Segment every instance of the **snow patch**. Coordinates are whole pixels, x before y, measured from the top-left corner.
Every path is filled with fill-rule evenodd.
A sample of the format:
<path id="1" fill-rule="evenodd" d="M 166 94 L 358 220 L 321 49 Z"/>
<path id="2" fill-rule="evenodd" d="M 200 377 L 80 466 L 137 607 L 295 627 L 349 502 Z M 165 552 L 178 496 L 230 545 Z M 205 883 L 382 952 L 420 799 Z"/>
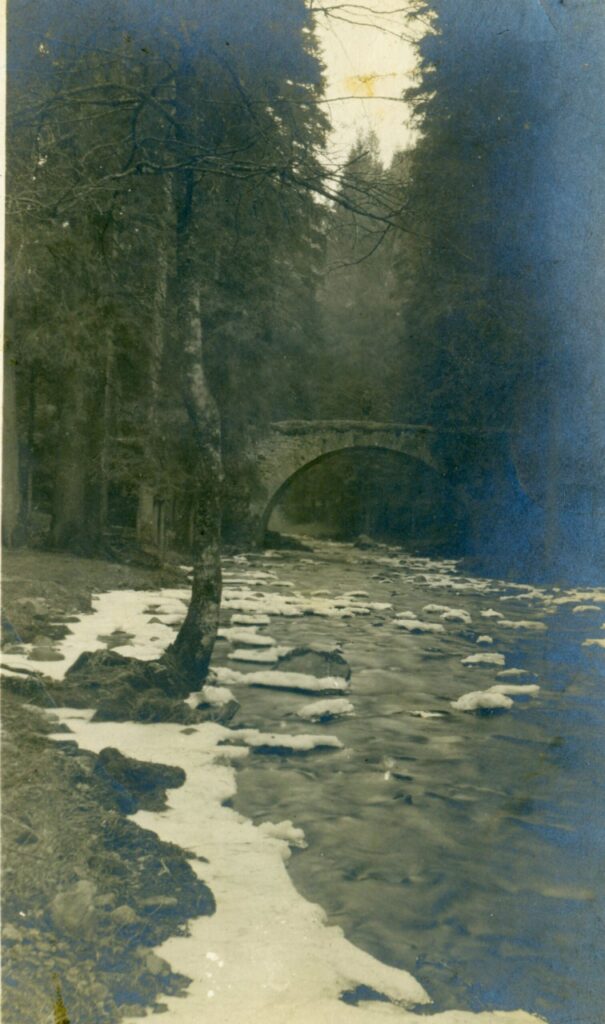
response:
<path id="1" fill-rule="evenodd" d="M 233 685 L 240 685 L 290 690 L 311 693 L 332 693 L 347 692 L 350 687 L 349 681 L 340 677 L 316 677 L 302 673 L 273 670 L 244 673 L 239 673 L 228 668 L 216 667 L 215 672 L 218 682 Z"/>
<path id="2" fill-rule="evenodd" d="M 280 840 L 288 844 L 289 846 L 303 849 L 308 847 L 303 829 L 297 827 L 288 819 L 278 823 L 265 822 L 257 826 L 259 832 L 268 838 Z"/>
<path id="3" fill-rule="evenodd" d="M 498 621 L 498 626 L 505 628 L 516 629 L 523 629 L 533 631 L 546 631 L 548 627 L 545 623 L 533 620 L 508 620 L 503 618 Z"/>
<path id="4" fill-rule="evenodd" d="M 257 633 L 255 628 L 243 629 L 227 627 L 218 629 L 218 637 L 229 641 L 233 643 L 238 643 L 254 647 L 274 647 L 278 644 L 275 639 L 269 636 Z"/>
<path id="5" fill-rule="evenodd" d="M 244 648 L 239 648 L 226 656 L 231 660 L 267 664 L 276 664 L 280 658 L 291 650 L 291 647 L 281 646 L 276 646 L 266 649 Z"/>
<path id="6" fill-rule="evenodd" d="M 354 712 L 354 705 L 348 700 L 344 698 L 333 698 L 312 702 L 299 709 L 296 713 L 299 718 L 308 721 L 318 721 L 325 720 L 350 714 Z"/>
<path id="7" fill-rule="evenodd" d="M 466 666 L 483 665 L 496 665 L 501 666 L 505 665 L 505 656 L 499 653 L 479 653 L 477 654 L 470 655 L 461 660 L 461 664 Z"/>
<path id="8" fill-rule="evenodd" d="M 433 634 L 445 632 L 445 627 L 439 623 L 429 623 L 423 622 L 417 619 L 397 619 L 394 623 L 397 628 L 402 629 L 408 632 L 418 634 Z"/>
<path id="9" fill-rule="evenodd" d="M 235 699 L 233 693 L 226 687 L 207 685 L 203 690 L 190 694 L 185 701 L 190 707 L 196 708 L 203 703 L 213 706 L 223 706 Z"/>
<path id="10" fill-rule="evenodd" d="M 231 616 L 231 622 L 232 626 L 258 626 L 256 627 L 270 625 L 271 620 L 269 616 L 264 614 L 236 614 Z"/>
<path id="11" fill-rule="evenodd" d="M 457 622 L 465 624 L 470 624 L 472 621 L 470 614 L 464 609 L 450 609 L 441 615 L 441 620 L 448 622 Z"/>
<path id="12" fill-rule="evenodd" d="M 92 723 L 72 718 L 67 712 L 62 718 L 73 730 L 73 737 L 84 748 L 98 752 L 105 746 L 116 746 L 123 754 L 145 761 L 184 767 L 186 784 L 171 792 L 169 809 L 161 813 L 140 810 L 133 819 L 163 838 L 207 859 L 191 861 L 194 871 L 207 882 L 216 899 L 216 913 L 190 921 L 189 935 L 170 938 L 155 951 L 177 971 L 193 979 L 185 997 L 162 995 L 160 1001 L 166 1004 L 165 1024 L 284 1024 L 307 1024 L 310 1019 L 322 1024 L 372 1024 L 386 1018 L 372 1006 L 353 1008 L 339 1000 L 340 993 L 363 983 L 406 1005 L 429 1002 L 428 995 L 409 973 L 384 965 L 346 940 L 340 928 L 326 926 L 323 909 L 304 900 L 294 889 L 285 867 L 290 842 L 300 840 L 300 832 L 288 823 L 257 827 L 223 804 L 236 793 L 234 768 L 222 763 L 226 749 L 221 743 L 233 733 L 215 723 L 203 723 L 196 732 L 185 736 L 174 724 Z M 392 1020 L 402 1019 L 402 1008 L 397 1007 Z"/>
<path id="13" fill-rule="evenodd" d="M 487 692 L 503 694 L 510 696 L 535 694 L 540 691 L 540 686 L 536 684 L 505 684 L 496 684 L 490 687 Z"/>
<path id="14" fill-rule="evenodd" d="M 415 710 L 410 712 L 410 715 L 422 719 L 434 719 L 443 718 L 446 716 L 441 712 L 436 712 L 420 710 Z"/>
<path id="15" fill-rule="evenodd" d="M 284 733 L 267 733 L 254 729 L 244 729 L 232 730 L 229 735 L 222 742 L 229 744 L 241 745 L 241 740 L 245 745 L 255 749 L 265 749 L 286 750 L 294 752 L 308 752 L 316 749 L 325 748 L 342 749 L 343 745 L 337 737 L 331 736 L 304 734 L 293 735 Z"/>
<path id="16" fill-rule="evenodd" d="M 456 710 L 464 712 L 470 712 L 480 710 L 488 710 L 509 709 L 514 705 L 511 697 L 501 693 L 486 691 L 473 691 L 466 694 L 454 701 L 450 702 L 452 707 Z"/>

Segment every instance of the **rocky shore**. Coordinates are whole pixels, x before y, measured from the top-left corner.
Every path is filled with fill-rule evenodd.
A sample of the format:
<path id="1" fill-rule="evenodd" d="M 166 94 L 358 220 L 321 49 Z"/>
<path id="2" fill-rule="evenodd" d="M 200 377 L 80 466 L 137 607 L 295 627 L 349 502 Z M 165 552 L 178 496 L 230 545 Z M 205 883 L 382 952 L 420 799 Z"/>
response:
<path id="1" fill-rule="evenodd" d="M 189 919 L 214 912 L 213 894 L 191 869 L 192 856 L 127 819 L 137 810 L 162 810 L 167 789 L 183 785 L 185 775 L 179 768 L 139 763 L 108 747 L 96 755 L 79 749 L 53 715 L 39 709 L 68 702 L 90 706 L 92 675 L 103 679 L 103 672 L 75 673 L 66 684 L 35 673 L 38 651 L 46 662 L 77 612 L 90 610 L 92 591 L 113 588 L 151 588 L 184 580 L 177 567 L 160 572 L 45 553 L 20 552 L 4 558 L 4 651 L 18 651 L 22 642 L 34 643 L 31 674 L 6 672 L 2 688 L 3 765 L 3 1020 L 8 1024 L 43 1024 L 52 1012 L 56 979 L 60 984 L 71 1021 L 114 1021 L 123 1015 L 141 1013 L 163 993 L 178 994 L 188 983 L 151 950 L 172 935 L 186 935 Z M 65 742 L 49 741 L 48 733 L 65 731 Z M 105 714 L 118 711 L 117 693 Z M 199 714 L 183 704 L 186 718 Z"/>

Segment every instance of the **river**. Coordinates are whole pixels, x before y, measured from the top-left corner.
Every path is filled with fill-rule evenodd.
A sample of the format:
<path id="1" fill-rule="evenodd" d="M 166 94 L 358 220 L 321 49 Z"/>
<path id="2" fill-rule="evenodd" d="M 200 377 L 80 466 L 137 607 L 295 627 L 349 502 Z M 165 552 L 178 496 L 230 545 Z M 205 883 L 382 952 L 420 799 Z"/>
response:
<path id="1" fill-rule="evenodd" d="M 460 576 L 453 563 L 415 559 L 393 549 L 359 551 L 348 545 L 313 542 L 313 553 L 278 552 L 226 561 L 227 594 L 236 610 L 238 596 L 261 605 L 268 594 L 311 602 L 359 592 L 354 616 L 273 615 L 266 631 L 281 645 L 340 644 L 351 669 L 352 714 L 312 728 L 338 737 L 343 748 L 293 756 L 256 755 L 238 767 L 235 807 L 256 823 L 289 819 L 304 830 L 308 846 L 290 859 L 289 872 L 301 895 L 320 904 L 355 944 L 387 963 L 410 970 L 435 1001 L 431 1009 L 526 1009 L 556 1024 L 600 1024 L 605 1004 L 605 961 L 602 930 L 605 895 L 604 763 L 605 749 L 604 649 L 583 641 L 602 638 L 604 593 L 526 587 Z M 312 699 L 307 695 L 239 686 L 236 695 L 242 706 L 235 724 L 270 731 L 303 731 L 296 712 Z M 538 684 L 539 693 L 514 697 L 510 711 L 464 714 L 451 706 L 462 694 L 505 682 Z M 422 611 L 430 602 L 464 610 L 470 622 L 445 621 L 445 631 L 420 635 L 398 628 L 396 615 L 410 611 L 426 622 L 442 623 L 441 614 Z M 260 666 L 232 661 L 233 643 L 218 643 L 214 666 L 256 672 Z M 462 665 L 462 659 L 478 652 L 503 654 L 506 665 Z M 496 675 L 512 668 L 529 673 L 516 679 Z M 535 624 L 515 628 L 500 622 Z M 222 613 L 227 625 L 234 608 Z M 494 641 L 476 644 L 482 634 Z"/>
<path id="2" fill-rule="evenodd" d="M 387 546 L 361 551 L 350 545 L 313 541 L 309 552 L 268 552 L 226 558 L 220 639 L 213 658 L 213 678 L 203 690 L 219 703 L 233 694 L 242 705 L 230 726 L 93 721 L 94 709 L 56 709 L 80 746 L 97 752 L 110 745 L 139 760 L 183 766 L 187 781 L 171 791 L 166 812 L 137 811 L 136 822 L 197 855 L 192 867 L 216 895 L 216 914 L 193 920 L 189 932 L 170 939 L 157 951 L 192 981 L 186 999 L 166 996 L 167 1020 L 180 1024 L 266 1024 L 402 1020 L 443 1011 L 449 1024 L 469 1020 L 475 1011 L 512 1011 L 501 1020 L 526 1024 L 528 1012 L 555 1024 L 603 1024 L 605 1001 L 605 958 L 602 935 L 605 900 L 605 694 L 605 590 L 547 588 L 465 576 L 454 562 L 416 558 Z M 159 656 L 182 621 L 189 594 L 183 587 L 158 591 L 116 591 L 93 598 L 93 614 L 81 615 L 58 646 L 62 659 L 36 664 L 50 677 L 60 678 L 82 651 L 102 648 L 116 635 L 121 653 L 150 660 Z M 352 675 L 328 683 L 347 713 L 326 722 L 309 721 L 306 709 L 324 695 L 325 679 L 293 675 L 286 650 L 310 645 L 342 651 Z M 346 1006 L 340 995 L 365 985 L 363 1007 Z M 29 667 L 27 644 L 21 654 L 5 655 L 9 665 L 22 672 Z M 506 705 L 495 711 L 471 711 L 477 700 Z M 389 996 L 391 1004 L 371 1002 L 372 988 Z"/>

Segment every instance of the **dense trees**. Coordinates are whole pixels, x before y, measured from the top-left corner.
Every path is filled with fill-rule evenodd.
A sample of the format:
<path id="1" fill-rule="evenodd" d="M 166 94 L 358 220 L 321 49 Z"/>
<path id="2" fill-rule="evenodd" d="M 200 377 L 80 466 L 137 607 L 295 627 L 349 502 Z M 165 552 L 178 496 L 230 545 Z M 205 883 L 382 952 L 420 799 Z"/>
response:
<path id="1" fill-rule="evenodd" d="M 605 550 L 598 508 L 603 506 L 602 437 L 598 407 L 604 396 L 594 377 L 602 344 L 597 312 L 602 304 L 602 262 L 595 252 L 596 239 L 603 237 L 603 194 L 597 187 L 604 138 L 602 121 L 597 113 L 604 77 L 603 48 L 605 17 L 594 5 L 521 2 L 513 5 L 472 0 L 418 0 L 413 11 L 433 27 L 420 40 L 418 78 L 408 97 L 416 112 L 420 137 L 410 156 L 406 235 L 395 239 L 405 360 L 399 388 L 417 414 L 433 423 L 506 430 L 511 434 L 516 471 L 516 499 L 491 513 L 489 550 L 486 535 L 481 538 L 486 568 L 517 566 L 529 574 L 563 572 L 595 578 Z"/>
<path id="2" fill-rule="evenodd" d="M 332 208 L 323 282 L 318 294 L 323 332 L 323 356 L 326 366 L 324 377 L 331 385 L 317 397 L 324 415 L 390 421 L 399 417 L 401 411 L 399 388 L 392 383 L 400 380 L 405 358 L 399 319 L 401 304 L 394 263 L 395 238 L 405 222 L 402 216 L 407 197 L 406 154 L 396 156 L 390 168 L 384 168 L 379 156 L 377 138 L 371 135 L 359 138 L 348 157 L 346 179 L 341 189 L 342 204 Z M 356 202 L 359 196 L 363 197 L 363 203 Z"/>
<path id="3" fill-rule="evenodd" d="M 41 478 L 50 477 L 53 508 L 52 541 L 82 551 L 95 550 L 105 529 L 112 484 L 139 479 L 139 529 L 149 531 L 151 497 L 161 507 L 180 478 L 167 465 L 178 461 L 196 483 L 198 505 L 193 536 L 197 565 L 189 619 L 176 644 L 181 660 L 204 671 L 213 637 L 220 594 L 219 550 L 221 466 L 220 419 L 207 374 L 219 389 L 229 439 L 240 436 L 252 403 L 258 417 L 272 405 L 262 397 L 273 355 L 309 355 L 307 319 L 296 316 L 314 288 L 313 273 L 299 271 L 316 242 L 318 217 L 308 186 L 321 175 L 316 155 L 326 125 L 312 100 L 321 86 L 321 67 L 313 52 L 310 14 L 299 0 L 286 3 L 276 21 L 272 3 L 258 4 L 246 12 L 230 3 L 189 6 L 184 0 L 177 12 L 139 3 L 101 11 L 96 4 L 15 10 L 12 20 L 10 122 L 9 356 L 16 366 L 21 420 L 32 417 L 22 436 L 31 439 L 30 460 L 45 416 L 55 421 L 54 466 L 43 458 Z M 272 386 L 300 394 L 300 365 Z M 187 420 L 177 411 L 168 424 L 161 407 L 183 407 Z"/>
<path id="4" fill-rule="evenodd" d="M 574 134 L 559 109 L 579 110 L 565 90 L 566 71 L 586 67 L 579 92 L 589 98 L 599 81 L 597 59 L 569 28 L 578 15 L 523 1 L 513 9 L 469 0 L 414 0 L 409 9 L 423 27 L 416 84 L 409 94 L 419 129 L 416 147 L 383 169 L 372 138 L 360 138 L 344 167 L 331 167 L 320 154 L 328 125 L 322 112 L 322 69 L 305 0 L 275 1 L 159 4 L 150 0 L 104 5 L 63 0 L 57 5 L 14 3 L 9 28 L 9 161 L 5 540 L 16 541 L 30 530 L 37 506 L 52 514 L 51 543 L 87 553 L 104 547 L 116 522 L 136 528 L 141 546 L 162 551 L 168 529 L 186 547 L 197 537 L 199 614 L 213 621 L 220 589 L 218 558 L 219 517 L 227 540 L 241 540 L 242 509 L 255 478 L 248 442 L 267 419 L 312 416 L 366 417 L 510 431 L 514 436 L 523 531 L 560 536 L 561 475 L 579 462 L 578 439 L 595 446 L 593 423 L 600 390 L 586 380 L 599 328 L 589 308 L 589 279 L 598 291 L 594 240 L 570 170 Z M 596 501 L 591 460 L 574 477 L 585 518 Z M 581 133 L 589 158 L 578 171 L 588 190 L 598 149 Z M 581 358 L 569 342 L 581 334 Z M 571 274 L 572 261 L 580 260 L 584 274 Z"/>

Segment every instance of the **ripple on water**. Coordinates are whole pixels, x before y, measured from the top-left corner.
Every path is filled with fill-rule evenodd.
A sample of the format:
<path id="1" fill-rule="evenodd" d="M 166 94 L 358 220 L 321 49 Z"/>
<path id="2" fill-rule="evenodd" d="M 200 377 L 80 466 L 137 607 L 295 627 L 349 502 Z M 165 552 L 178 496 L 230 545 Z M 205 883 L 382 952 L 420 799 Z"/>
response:
<path id="1" fill-rule="evenodd" d="M 258 821 L 289 819 L 304 829 L 309 848 L 295 852 L 288 869 L 304 896 L 319 903 L 358 945 L 391 964 L 410 969 L 429 990 L 436 1009 L 526 1009 L 543 1015 L 553 1024 L 600 1024 L 605 998 L 605 957 L 598 922 L 604 915 L 605 827 L 601 828 L 605 773 L 605 703 L 602 699 L 604 659 L 597 661 L 594 649 L 581 647 L 591 628 L 592 617 L 571 612 L 578 601 L 557 605 L 547 590 L 516 591 L 507 583 L 453 579 L 454 565 L 407 560 L 330 545 L 321 547 L 321 559 L 289 557 L 283 570 L 297 591 L 325 590 L 332 596 L 363 589 L 369 592 L 368 602 L 393 602 L 393 612 L 344 620 L 312 618 L 272 619 L 271 633 L 282 645 L 339 641 L 353 670 L 351 693 L 356 715 L 324 725 L 346 745 L 342 752 L 306 756 L 304 766 L 287 758 L 257 758 L 239 768 L 237 807 Z M 498 617 L 490 614 L 489 631 L 509 668 L 531 673 L 525 681 L 539 681 L 541 691 L 522 703 L 517 696 L 506 718 L 457 714 L 448 704 L 470 690 L 482 690 L 500 682 L 501 665 L 462 667 L 460 659 L 477 652 L 476 638 L 486 626 L 482 612 L 502 607 L 508 619 L 542 619 L 548 630 L 499 628 Z M 306 698 L 295 695 L 242 690 L 242 721 L 269 731 L 287 723 Z M 406 635 L 392 626 L 393 615 L 409 610 L 421 616 L 427 603 L 462 607 L 478 626 L 448 621 L 443 636 Z M 419 719 L 409 712 L 445 712 L 445 718 Z"/>

